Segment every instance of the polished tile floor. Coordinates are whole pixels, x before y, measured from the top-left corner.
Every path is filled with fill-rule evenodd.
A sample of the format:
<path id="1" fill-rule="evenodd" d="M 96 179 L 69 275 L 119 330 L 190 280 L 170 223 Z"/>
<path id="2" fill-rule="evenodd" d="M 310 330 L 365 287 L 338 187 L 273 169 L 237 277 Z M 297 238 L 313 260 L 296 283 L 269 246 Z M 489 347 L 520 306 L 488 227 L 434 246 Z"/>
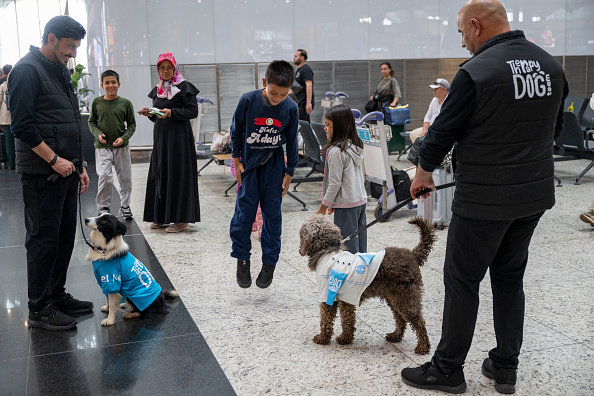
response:
<path id="1" fill-rule="evenodd" d="M 416 339 L 409 327 L 402 343 L 391 344 L 383 336 L 393 330 L 393 319 L 387 306 L 379 301 L 369 301 L 357 310 L 357 330 L 353 345 L 316 345 L 311 339 L 320 330 L 315 276 L 306 269 L 306 258 L 298 256 L 298 231 L 302 222 L 316 210 L 320 200 L 320 183 L 301 184 L 295 194 L 306 202 L 310 211 L 302 211 L 301 205 L 289 197 L 283 201 L 283 248 L 274 280 L 269 289 L 240 289 L 235 282 L 235 261 L 231 258 L 228 228 L 234 205 L 234 187 L 228 197 L 222 196 L 233 180 L 228 167 L 211 164 L 202 171 L 199 182 L 202 222 L 177 235 L 149 229 L 148 223 L 141 222 L 148 164 L 133 164 L 134 180 L 132 210 L 139 215 L 127 238 L 135 254 L 147 264 L 159 282 L 176 288 L 182 297 L 162 322 L 120 321 L 113 327 L 100 327 L 102 297 L 88 264 L 82 261 L 86 251 L 84 240 L 77 241 L 68 281 L 70 292 L 95 301 L 95 313 L 80 319 L 80 325 L 73 332 L 55 333 L 26 327 L 26 280 L 22 208 L 18 178 L 0 170 L 0 302 L 2 306 L 0 322 L 0 395 L 73 395 L 131 394 L 214 395 L 230 394 L 358 395 L 437 394 L 408 388 L 400 379 L 400 369 L 424 363 L 428 358 L 413 353 Z M 556 173 L 564 182 L 557 190 L 557 205 L 545 214 L 534 236 L 525 280 L 526 306 L 525 334 L 518 376 L 518 395 L 594 395 L 594 229 L 577 218 L 594 197 L 594 172 L 584 176 L 578 186 L 572 184 L 575 177 L 586 165 L 587 161 L 558 162 Z M 479 366 L 494 342 L 490 289 L 487 276 L 481 287 L 481 304 L 473 344 L 466 363 L 467 395 L 495 395 L 492 382 L 481 374 Z M 433 351 L 439 340 L 444 290 L 442 276 L 446 231 L 438 231 L 438 240 L 422 272 L 425 284 L 424 313 Z M 419 233 L 406 222 L 416 212 L 404 209 L 395 213 L 391 220 L 369 228 L 369 250 L 378 250 L 386 246 L 415 247 Z M 261 252 L 255 232 L 253 236 L 252 276 L 258 275 Z M 88 192 L 83 203 L 83 216 L 94 214 L 93 191 Z M 401 170 L 409 165 L 392 158 L 393 164 Z M 375 203 L 369 203 L 367 217 L 371 222 Z"/>

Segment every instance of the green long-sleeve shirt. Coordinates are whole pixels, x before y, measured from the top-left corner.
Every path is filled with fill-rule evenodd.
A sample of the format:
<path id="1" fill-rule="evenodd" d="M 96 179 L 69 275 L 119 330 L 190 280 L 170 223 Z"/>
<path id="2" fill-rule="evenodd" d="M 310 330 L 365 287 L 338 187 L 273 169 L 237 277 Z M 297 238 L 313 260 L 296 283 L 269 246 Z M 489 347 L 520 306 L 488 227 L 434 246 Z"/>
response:
<path id="1" fill-rule="evenodd" d="M 134 134 L 136 127 L 133 105 L 129 100 L 121 97 L 111 100 L 107 100 L 102 97 L 96 97 L 92 102 L 90 115 L 88 121 L 89 127 L 95 138 L 94 146 L 97 148 L 113 148 L 113 142 L 120 137 L 123 139 L 124 143 L 116 148 L 127 146 L 130 138 Z M 103 133 L 106 137 L 107 144 L 101 144 L 98 138 Z"/>

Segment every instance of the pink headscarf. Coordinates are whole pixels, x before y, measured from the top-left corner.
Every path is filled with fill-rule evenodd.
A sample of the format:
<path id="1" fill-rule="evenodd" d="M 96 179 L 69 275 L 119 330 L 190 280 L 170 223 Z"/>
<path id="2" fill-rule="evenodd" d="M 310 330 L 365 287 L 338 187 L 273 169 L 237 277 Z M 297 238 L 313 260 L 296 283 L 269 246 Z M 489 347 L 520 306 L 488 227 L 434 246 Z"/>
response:
<path id="1" fill-rule="evenodd" d="M 157 85 L 157 97 L 171 99 L 181 90 L 175 86 L 186 80 L 179 71 L 179 67 L 172 53 L 162 53 L 159 57 L 157 63 L 157 68 L 162 61 L 167 60 L 172 63 L 175 69 L 173 78 L 171 80 L 165 81 L 161 78 L 160 73 L 159 76 L 160 81 Z"/>

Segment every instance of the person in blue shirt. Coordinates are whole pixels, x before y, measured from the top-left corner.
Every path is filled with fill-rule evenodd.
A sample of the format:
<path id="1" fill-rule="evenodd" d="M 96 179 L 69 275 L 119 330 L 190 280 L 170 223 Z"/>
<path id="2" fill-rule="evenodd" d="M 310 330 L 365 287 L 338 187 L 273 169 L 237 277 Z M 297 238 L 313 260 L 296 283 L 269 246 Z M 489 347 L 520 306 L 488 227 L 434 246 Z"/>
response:
<path id="1" fill-rule="evenodd" d="M 240 287 L 247 288 L 252 284 L 250 269 L 251 231 L 259 203 L 262 211 L 263 223 L 261 238 L 263 266 L 256 280 L 256 285 L 261 288 L 266 288 L 271 284 L 275 268 L 280 254 L 282 221 L 281 209 L 282 197 L 287 193 L 298 159 L 297 137 L 298 119 L 298 106 L 293 100 L 286 100 L 294 80 L 293 67 L 288 62 L 280 60 L 269 63 L 265 75 L 265 87 L 242 95 L 235 112 L 230 130 L 233 162 L 239 187 L 235 210 L 230 226 L 230 235 L 232 242 L 231 256 L 237 259 L 237 281 Z M 286 165 L 283 146 L 286 145 Z"/>

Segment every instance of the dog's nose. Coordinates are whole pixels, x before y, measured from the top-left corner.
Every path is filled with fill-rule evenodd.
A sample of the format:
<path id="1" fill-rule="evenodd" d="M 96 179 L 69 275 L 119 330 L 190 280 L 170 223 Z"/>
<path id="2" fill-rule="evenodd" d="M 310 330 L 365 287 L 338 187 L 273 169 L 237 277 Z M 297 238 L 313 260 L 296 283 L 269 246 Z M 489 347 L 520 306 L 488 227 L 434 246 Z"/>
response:
<path id="1" fill-rule="evenodd" d="M 85 218 L 84 222 L 85 220 L 85 224 L 88 224 L 90 220 L 88 219 L 90 218 Z"/>

